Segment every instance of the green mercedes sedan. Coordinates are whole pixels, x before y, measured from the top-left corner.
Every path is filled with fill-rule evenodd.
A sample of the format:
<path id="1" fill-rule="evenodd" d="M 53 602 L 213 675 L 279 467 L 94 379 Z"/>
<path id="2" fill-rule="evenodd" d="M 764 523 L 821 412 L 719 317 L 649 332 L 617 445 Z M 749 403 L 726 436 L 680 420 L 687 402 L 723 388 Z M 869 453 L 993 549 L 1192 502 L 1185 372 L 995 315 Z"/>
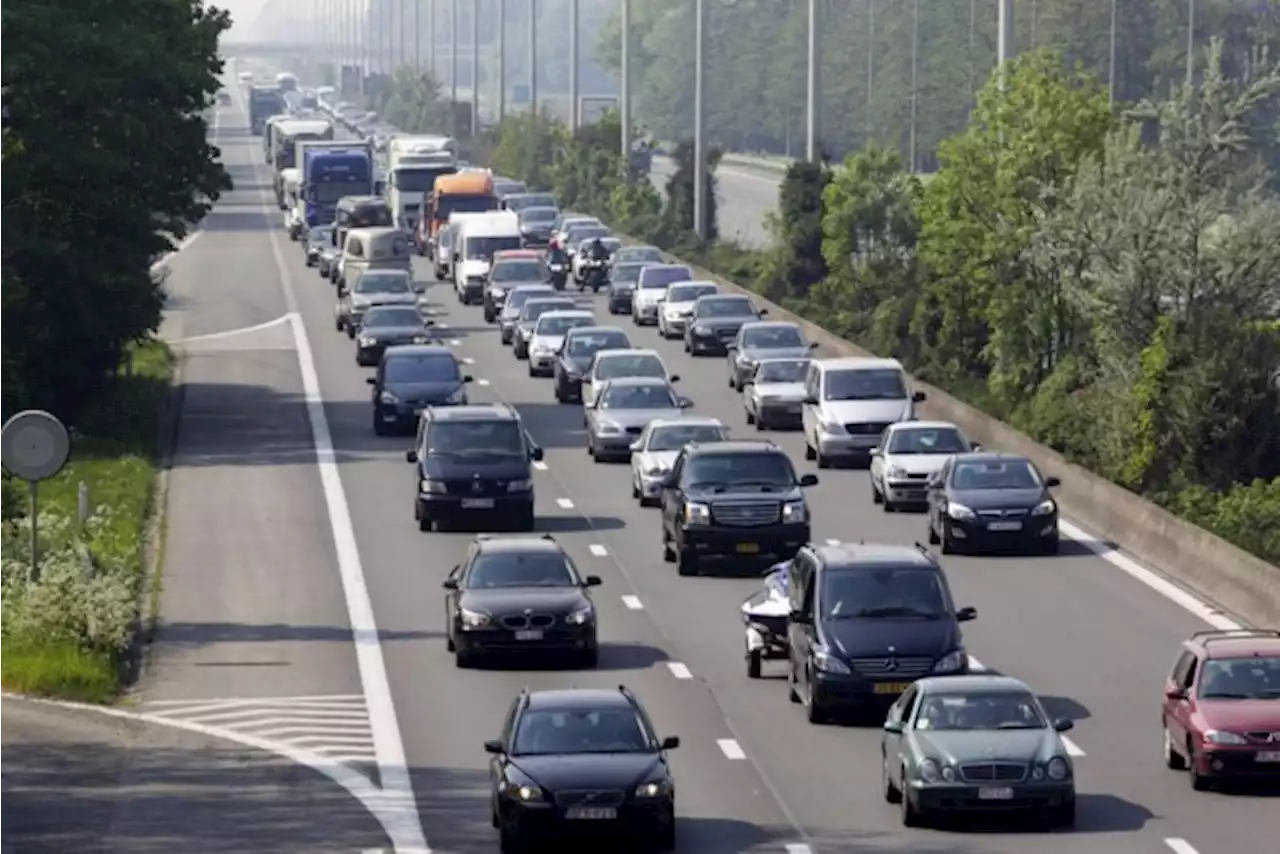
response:
<path id="1" fill-rule="evenodd" d="M 1073 728 L 1071 720 L 1050 720 L 1039 700 L 1024 683 L 1009 677 L 985 674 L 925 678 L 914 683 L 892 706 L 882 729 L 882 782 L 885 800 L 900 807 L 903 825 L 920 826 L 932 818 L 951 813 L 1020 812 L 1036 814 L 1053 827 L 1074 826 L 1076 798 L 1073 765 L 1060 734 Z"/>

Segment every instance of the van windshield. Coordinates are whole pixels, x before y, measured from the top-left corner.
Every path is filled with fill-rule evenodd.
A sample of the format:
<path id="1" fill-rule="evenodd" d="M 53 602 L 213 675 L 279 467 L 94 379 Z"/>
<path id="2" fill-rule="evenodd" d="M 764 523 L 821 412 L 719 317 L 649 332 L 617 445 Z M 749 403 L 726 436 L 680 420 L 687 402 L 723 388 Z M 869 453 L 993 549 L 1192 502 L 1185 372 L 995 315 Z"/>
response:
<path id="1" fill-rule="evenodd" d="M 466 238 L 465 256 L 467 260 L 491 260 L 495 252 L 509 250 L 522 248 L 521 236 L 470 237 Z"/>
<path id="2" fill-rule="evenodd" d="M 827 372 L 824 384 L 824 400 L 833 401 L 881 400 L 901 400 L 907 397 L 901 372 L 895 369 L 848 369 Z"/>

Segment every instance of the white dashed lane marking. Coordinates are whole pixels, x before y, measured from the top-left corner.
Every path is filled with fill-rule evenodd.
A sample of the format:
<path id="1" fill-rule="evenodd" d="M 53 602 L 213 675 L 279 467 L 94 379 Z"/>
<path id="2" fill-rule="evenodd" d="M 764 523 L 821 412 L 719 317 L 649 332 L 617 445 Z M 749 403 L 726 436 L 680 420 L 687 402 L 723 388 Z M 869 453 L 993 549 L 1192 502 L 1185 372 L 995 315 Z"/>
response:
<path id="1" fill-rule="evenodd" d="M 471 357 L 463 357 L 461 360 L 462 363 L 466 365 L 475 365 L 475 360 Z"/>
<path id="2" fill-rule="evenodd" d="M 785 845 L 786 854 L 813 854 L 812 849 L 809 845 L 801 843 L 793 843 Z"/>
<path id="3" fill-rule="evenodd" d="M 746 760 L 746 753 L 735 739 L 720 739 L 716 741 L 723 754 L 730 760 Z"/>
<path id="4" fill-rule="evenodd" d="M 676 662 L 668 662 L 667 666 L 674 678 L 684 680 L 692 679 L 692 674 L 688 667 L 682 663 Z"/>
<path id="5" fill-rule="evenodd" d="M 1163 842 L 1176 854 L 1198 854 L 1197 849 L 1184 839 L 1180 838 L 1166 838 Z"/>
<path id="6" fill-rule="evenodd" d="M 461 345 L 460 339 L 451 339 L 447 342 L 449 346 L 456 347 Z"/>
<path id="7" fill-rule="evenodd" d="M 557 498 L 557 504 L 560 508 L 568 510 L 574 508 L 574 504 L 573 501 L 567 498 Z"/>
<path id="8" fill-rule="evenodd" d="M 591 544 L 589 547 L 591 554 L 596 557 L 606 557 L 608 554 L 607 550 L 603 545 L 597 544 Z"/>
<path id="9" fill-rule="evenodd" d="M 840 544 L 840 540 L 831 538 L 826 540 L 826 545 L 831 546 L 836 546 Z"/>
<path id="10" fill-rule="evenodd" d="M 637 596 L 631 595 L 624 595 L 621 598 L 626 607 L 631 610 L 643 610 L 643 605 L 641 601 Z"/>

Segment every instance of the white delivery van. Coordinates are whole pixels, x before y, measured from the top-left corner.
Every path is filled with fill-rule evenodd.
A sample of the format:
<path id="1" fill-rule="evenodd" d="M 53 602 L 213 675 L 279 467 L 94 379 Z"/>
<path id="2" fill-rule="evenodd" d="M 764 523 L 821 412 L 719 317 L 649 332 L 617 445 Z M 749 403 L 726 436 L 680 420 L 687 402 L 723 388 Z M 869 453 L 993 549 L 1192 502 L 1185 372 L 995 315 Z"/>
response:
<path id="1" fill-rule="evenodd" d="M 497 211 L 484 213 L 458 215 L 453 245 L 454 260 L 453 267 L 455 286 L 460 301 L 469 304 L 481 301 L 494 254 L 499 251 L 518 249 L 522 248 L 522 237 L 517 213 L 509 211 Z M 455 225 L 455 219 L 451 216 L 450 224 Z"/>

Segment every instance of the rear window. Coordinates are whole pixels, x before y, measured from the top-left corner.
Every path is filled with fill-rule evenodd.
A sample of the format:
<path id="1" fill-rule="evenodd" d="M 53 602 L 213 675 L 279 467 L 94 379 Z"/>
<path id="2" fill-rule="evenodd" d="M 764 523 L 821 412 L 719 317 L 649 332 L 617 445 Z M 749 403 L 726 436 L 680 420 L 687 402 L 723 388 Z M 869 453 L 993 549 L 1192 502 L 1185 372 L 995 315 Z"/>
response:
<path id="1" fill-rule="evenodd" d="M 683 302 L 692 302 L 703 296 L 716 294 L 719 290 L 718 286 L 711 284 L 701 284 L 693 285 L 677 284 L 670 287 L 666 296 L 667 301 L 672 303 Z"/>
<path id="2" fill-rule="evenodd" d="M 496 263 L 492 271 L 492 280 L 496 282 L 542 282 L 545 278 L 545 270 L 541 262 L 536 260 L 504 260 Z"/>
<path id="3" fill-rule="evenodd" d="M 688 281 L 692 279 L 693 275 L 691 268 L 684 266 L 647 266 L 642 271 L 639 278 L 639 287 L 643 289 L 653 289 L 664 288 L 676 282 Z"/>
<path id="4" fill-rule="evenodd" d="M 737 297 L 724 297 L 720 298 L 702 298 L 697 301 L 696 311 L 698 316 L 708 318 L 754 316 L 756 311 L 749 299 Z"/>

